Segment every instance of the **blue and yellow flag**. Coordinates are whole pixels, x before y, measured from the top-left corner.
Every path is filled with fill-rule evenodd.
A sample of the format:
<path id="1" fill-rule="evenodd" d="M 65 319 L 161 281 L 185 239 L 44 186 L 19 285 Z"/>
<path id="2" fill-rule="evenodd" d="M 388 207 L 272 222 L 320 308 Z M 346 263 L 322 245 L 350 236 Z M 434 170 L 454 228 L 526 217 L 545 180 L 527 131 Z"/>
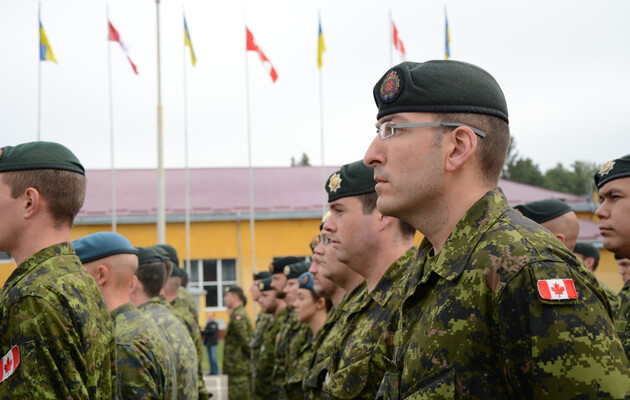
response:
<path id="1" fill-rule="evenodd" d="M 185 38 L 185 46 L 188 46 L 190 50 L 191 60 L 193 66 L 197 65 L 196 64 L 196 58 L 192 44 L 190 37 L 190 36 L 187 25 L 185 15 L 184 18 Z"/>
<path id="2" fill-rule="evenodd" d="M 319 30 L 318 31 L 318 68 L 322 69 L 322 56 L 326 49 L 322 30 L 321 23 L 321 19 L 318 15 Z"/>
<path id="3" fill-rule="evenodd" d="M 448 20 L 446 12 L 446 8 L 444 9 L 445 13 L 445 59 L 449 60 L 450 56 L 450 34 L 449 29 Z"/>
<path id="4" fill-rule="evenodd" d="M 40 44 L 40 61 L 52 61 L 58 63 L 52 51 L 51 47 L 49 43 L 44 29 L 40 18 L 39 22 Z"/>

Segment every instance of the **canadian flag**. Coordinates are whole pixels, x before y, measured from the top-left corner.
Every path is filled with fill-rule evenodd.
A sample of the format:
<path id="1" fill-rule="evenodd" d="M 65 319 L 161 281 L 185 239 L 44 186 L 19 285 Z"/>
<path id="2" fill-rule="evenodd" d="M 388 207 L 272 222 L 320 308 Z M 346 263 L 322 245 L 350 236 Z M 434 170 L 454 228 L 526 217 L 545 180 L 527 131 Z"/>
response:
<path id="1" fill-rule="evenodd" d="M 108 40 L 111 41 L 118 42 L 126 56 L 132 67 L 136 76 L 138 73 L 138 71 L 136 66 L 132 61 L 129 56 L 127 47 L 126 46 L 120 37 L 120 35 L 116 29 L 114 27 L 110 21 L 108 21 L 109 32 L 108 36 Z"/>
<path id="2" fill-rule="evenodd" d="M 246 26 L 246 51 L 253 51 L 257 53 L 262 61 L 263 65 L 269 65 L 269 73 L 272 80 L 275 83 L 278 78 L 278 75 L 270 60 L 266 56 L 256 43 L 253 35 L 250 30 Z"/>
<path id="3" fill-rule="evenodd" d="M 556 300 L 573 299 L 578 298 L 573 279 L 550 279 L 548 280 L 538 280 L 538 290 L 541 297 L 547 300 Z"/>
<path id="4" fill-rule="evenodd" d="M 402 41 L 399 36 L 397 28 L 394 22 L 392 20 L 393 34 L 393 44 L 395 49 L 401 52 L 401 59 L 404 60 L 406 59 L 406 54 L 404 46 Z"/>
<path id="5" fill-rule="evenodd" d="M 20 360 L 19 350 L 17 346 L 14 346 L 5 356 L 0 359 L 0 382 L 2 382 L 8 378 L 17 368 L 19 364 Z"/>

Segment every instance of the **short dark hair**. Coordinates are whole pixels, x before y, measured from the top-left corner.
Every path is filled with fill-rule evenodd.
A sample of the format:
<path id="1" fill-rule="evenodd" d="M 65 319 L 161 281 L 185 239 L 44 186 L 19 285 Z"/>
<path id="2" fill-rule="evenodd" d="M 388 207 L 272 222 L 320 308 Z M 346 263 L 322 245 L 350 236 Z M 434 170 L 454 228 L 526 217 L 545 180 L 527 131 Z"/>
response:
<path id="1" fill-rule="evenodd" d="M 39 170 L 28 170 L 4 172 L 2 174 L 4 181 L 9 187 L 13 198 L 17 198 L 24 193 L 27 188 L 32 187 L 36 189 L 45 200 L 49 210 L 57 226 L 61 224 L 66 223 L 72 226 L 74 219 L 84 204 L 87 183 L 87 179 L 84 175 L 74 172 L 65 170 L 49 169 L 41 169 Z"/>
<path id="2" fill-rule="evenodd" d="M 507 122 L 500 118 L 483 114 L 461 113 L 438 113 L 436 116 L 437 122 L 454 122 L 466 124 L 478 129 L 486 133 L 486 137 L 480 138 L 478 147 L 479 161 L 482 172 L 487 182 L 498 183 L 509 148 L 510 138 L 509 126 Z M 436 142 L 440 143 L 444 132 L 454 128 L 448 127 L 443 127 L 436 131 Z"/>
<path id="3" fill-rule="evenodd" d="M 372 213 L 376 208 L 378 198 L 378 194 L 376 192 L 372 192 L 367 194 L 363 194 L 358 196 L 361 202 L 363 214 L 366 215 Z M 416 229 L 409 224 L 399 219 L 399 225 L 400 231 L 403 237 L 407 237 L 415 235 Z"/>
<path id="4" fill-rule="evenodd" d="M 140 264 L 135 274 L 143 286 L 145 294 L 151 298 L 159 296 L 161 290 L 164 284 L 166 278 L 165 269 L 165 264 L 162 262 L 150 262 L 152 263 Z"/>
<path id="5" fill-rule="evenodd" d="M 600 260 L 594 257 L 590 257 L 594 260 L 592 267 L 592 270 L 594 273 L 597 268 L 599 264 L 599 262 Z"/>
<path id="6" fill-rule="evenodd" d="M 229 293 L 232 293 L 236 295 L 240 298 L 243 303 L 244 307 L 247 303 L 247 298 L 242 290 L 243 289 L 237 286 L 233 286 L 235 287 L 230 287 L 228 290 Z"/>

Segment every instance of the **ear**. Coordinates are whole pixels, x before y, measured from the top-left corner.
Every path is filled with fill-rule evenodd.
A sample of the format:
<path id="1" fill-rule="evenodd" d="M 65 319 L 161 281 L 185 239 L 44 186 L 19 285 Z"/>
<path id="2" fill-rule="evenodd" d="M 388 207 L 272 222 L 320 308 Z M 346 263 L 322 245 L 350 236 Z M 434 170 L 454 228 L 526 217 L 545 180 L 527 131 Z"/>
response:
<path id="1" fill-rule="evenodd" d="M 110 275 L 109 270 L 106 266 L 102 265 L 99 265 L 96 270 L 95 279 L 96 282 L 99 287 L 104 285 L 109 281 L 109 277 Z"/>
<path id="2" fill-rule="evenodd" d="M 24 215 L 26 219 L 34 217 L 38 212 L 41 206 L 42 199 L 38 190 L 32 187 L 30 187 L 25 190 L 24 195 L 25 200 L 24 207 Z"/>
<path id="3" fill-rule="evenodd" d="M 321 310 L 326 308 L 326 301 L 324 297 L 320 297 L 315 303 L 316 310 Z"/>
<path id="4" fill-rule="evenodd" d="M 449 140 L 447 150 L 448 151 L 445 168 L 447 172 L 455 172 L 469 161 L 476 151 L 478 138 L 474 132 L 469 127 L 461 126 L 455 129 L 449 134 L 446 135 L 443 140 Z"/>
<path id="5" fill-rule="evenodd" d="M 140 283 L 136 275 L 135 274 L 132 278 L 132 280 L 130 286 L 130 292 L 128 293 L 132 294 L 136 293 L 139 289 L 140 287 Z"/>
<path id="6" fill-rule="evenodd" d="M 554 236 L 558 238 L 563 244 L 566 244 L 565 240 L 565 236 L 563 234 L 559 233 L 555 233 Z"/>
<path id="7" fill-rule="evenodd" d="M 381 231 L 385 229 L 391 224 L 392 224 L 395 219 L 394 218 L 389 216 L 385 216 L 382 214 L 378 213 L 379 223 L 379 231 Z"/>

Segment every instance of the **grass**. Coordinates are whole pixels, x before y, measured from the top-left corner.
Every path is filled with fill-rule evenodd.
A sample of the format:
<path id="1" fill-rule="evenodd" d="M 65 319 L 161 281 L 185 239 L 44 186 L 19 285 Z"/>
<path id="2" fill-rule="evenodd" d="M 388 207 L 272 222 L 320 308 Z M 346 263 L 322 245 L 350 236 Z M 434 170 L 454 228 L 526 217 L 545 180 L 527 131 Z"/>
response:
<path id="1" fill-rule="evenodd" d="M 204 346 L 203 351 L 202 364 L 202 368 L 205 374 L 205 372 L 210 372 L 210 366 L 209 362 L 208 355 L 205 345 Z M 221 371 L 222 367 L 223 351 L 224 341 L 222 338 L 218 343 L 217 355 L 219 368 Z"/>

